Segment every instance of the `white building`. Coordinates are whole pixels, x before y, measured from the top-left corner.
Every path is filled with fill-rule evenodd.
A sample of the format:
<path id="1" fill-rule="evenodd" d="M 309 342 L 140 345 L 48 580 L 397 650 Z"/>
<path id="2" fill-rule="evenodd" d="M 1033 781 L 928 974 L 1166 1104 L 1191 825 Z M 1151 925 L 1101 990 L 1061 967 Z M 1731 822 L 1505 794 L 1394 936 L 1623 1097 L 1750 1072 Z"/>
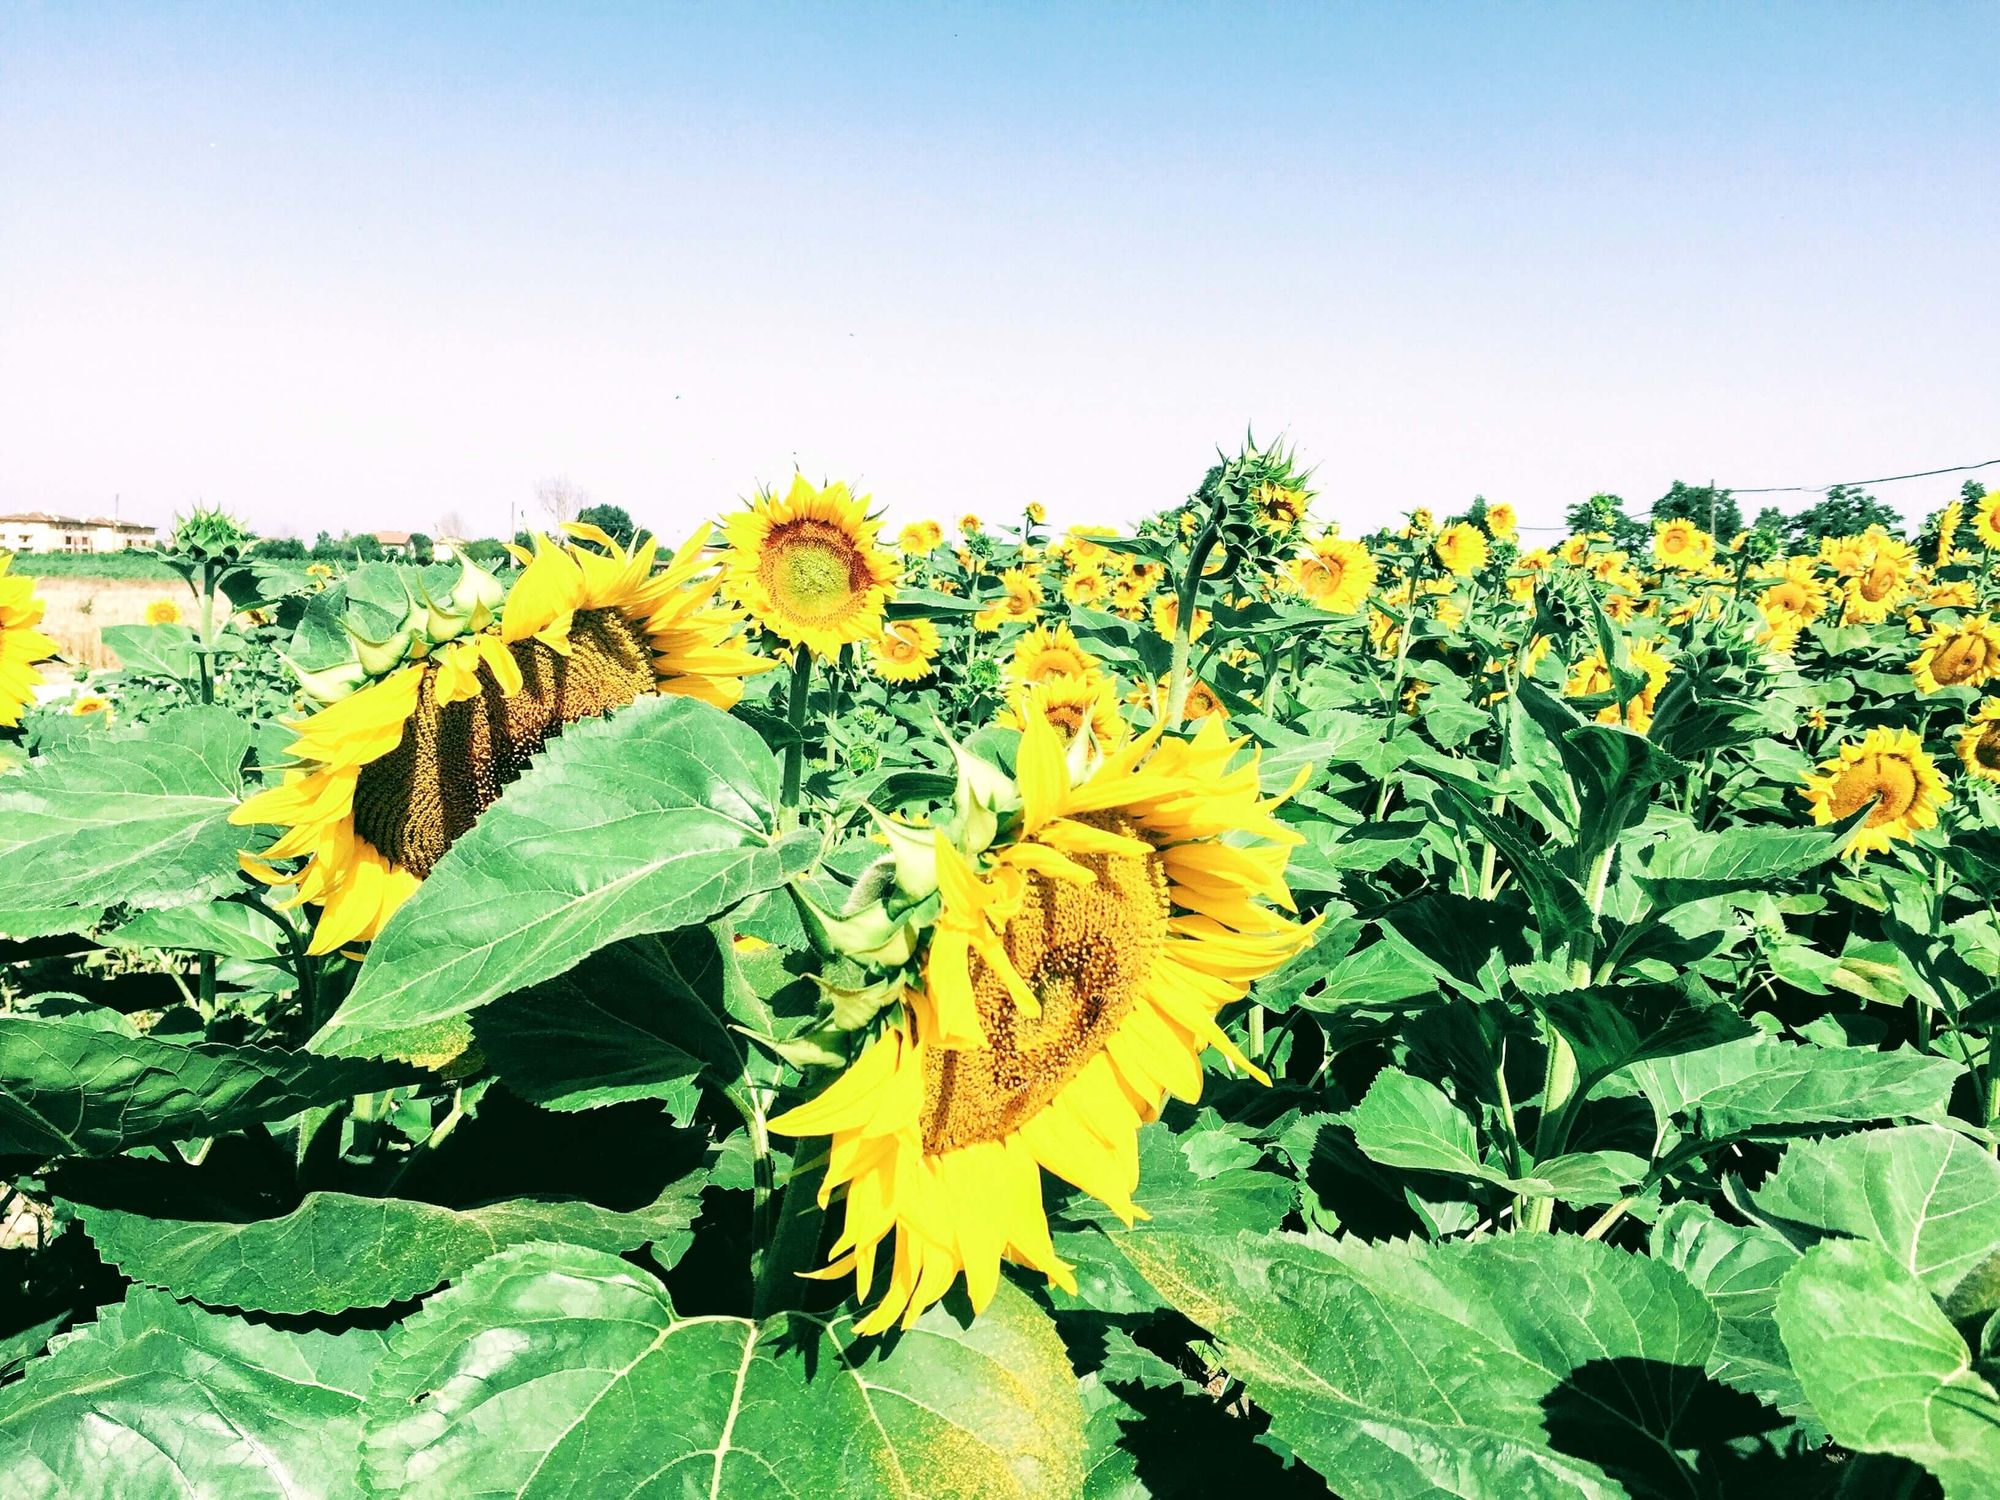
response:
<path id="1" fill-rule="evenodd" d="M 149 525 L 106 517 L 79 518 L 42 512 L 23 512 L 0 515 L 0 551 L 43 553 L 100 553 L 158 546 L 161 541 L 155 528 Z"/>

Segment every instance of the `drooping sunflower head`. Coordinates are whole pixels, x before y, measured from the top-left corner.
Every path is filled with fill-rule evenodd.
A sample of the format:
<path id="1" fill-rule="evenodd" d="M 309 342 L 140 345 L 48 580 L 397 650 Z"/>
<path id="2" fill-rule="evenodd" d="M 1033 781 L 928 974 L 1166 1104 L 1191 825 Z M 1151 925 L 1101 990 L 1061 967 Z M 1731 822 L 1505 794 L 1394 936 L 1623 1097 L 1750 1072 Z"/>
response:
<path id="1" fill-rule="evenodd" d="M 175 624 L 182 620 L 182 612 L 178 603 L 170 598 L 158 598 L 148 602 L 145 608 L 145 623 L 149 625 Z"/>
<path id="2" fill-rule="evenodd" d="M 1844 592 L 1843 622 L 1855 624 L 1882 623 L 1907 593 L 1915 568 L 1914 554 L 1907 545 L 1877 529 L 1858 539 L 1861 549 L 1859 566 L 1847 576 Z"/>
<path id="3" fill-rule="evenodd" d="M 1487 536 L 1469 523 L 1458 522 L 1444 528 L 1435 539 L 1434 548 L 1439 563 L 1451 574 L 1461 577 L 1471 576 L 1485 566 L 1490 550 Z"/>
<path id="4" fill-rule="evenodd" d="M 875 636 L 898 575 L 894 558 L 876 546 L 878 523 L 868 518 L 865 498 L 854 497 L 843 482 L 816 489 L 799 475 L 783 499 L 769 493 L 724 521 L 727 550 L 723 591 L 778 637 L 827 658 L 837 654 L 844 644 Z"/>
<path id="5" fill-rule="evenodd" d="M 412 660 L 399 651 L 382 674 L 294 725 L 293 770 L 234 810 L 232 823 L 278 825 L 286 831 L 245 868 L 271 883 L 296 884 L 299 900 L 322 907 L 310 948 L 317 954 L 373 937 L 452 845 L 564 726 L 614 710 L 649 692 L 687 695 L 726 708 L 740 697 L 742 678 L 772 665 L 733 643 L 740 618 L 714 602 L 716 583 L 703 529 L 658 572 L 651 540 L 628 552 L 594 527 L 570 526 L 571 542 L 541 538 L 497 615 L 470 599 L 463 614 L 430 607 L 424 615 L 447 619 L 449 633 Z M 295 857 L 306 862 L 294 875 L 273 867 Z"/>
<path id="6" fill-rule="evenodd" d="M 1975 616 L 1955 625 L 1933 624 L 1924 646 L 1909 668 L 1921 693 L 1929 694 L 1950 686 L 1978 687 L 2000 675 L 2000 633 L 1985 616 Z"/>
<path id="7" fill-rule="evenodd" d="M 1894 841 L 1913 839 L 1918 831 L 1935 825 L 1939 809 L 1950 799 L 1945 781 L 1911 729 L 1870 728 L 1861 741 L 1841 744 L 1834 757 L 1822 763 L 1817 775 L 1807 775 L 1803 791 L 1818 825 L 1837 823 L 1867 809 L 1867 816 L 1853 834 L 1846 853 L 1858 860 L 1868 853 L 1886 851 Z"/>
<path id="8" fill-rule="evenodd" d="M 1485 514 L 1485 523 L 1489 536 L 1498 541 L 1512 541 L 1516 537 L 1518 525 L 1517 513 L 1511 503 L 1501 502 L 1487 506 Z"/>
<path id="9" fill-rule="evenodd" d="M 1939 566 L 1947 564 L 1953 557 L 1956 535 L 1962 522 L 1964 507 L 1962 501 L 1955 499 L 1946 506 L 1939 516 L 1934 562 Z"/>
<path id="10" fill-rule="evenodd" d="M 1980 779 L 2000 783 L 2000 698 L 1989 697 L 1985 699 L 1959 734 L 1956 745 L 1958 757 L 1968 773 Z"/>
<path id="11" fill-rule="evenodd" d="M 1805 621 L 1816 620 L 1825 608 L 1826 597 L 1824 588 L 1809 574 L 1805 576 L 1785 576 L 1762 591 L 1759 597 L 1760 606 L 1768 616 L 1782 611 Z"/>
<path id="12" fill-rule="evenodd" d="M 1026 520 L 1032 525 L 1040 525 L 1045 523 L 1047 518 L 1046 507 L 1042 502 L 1034 501 L 1028 503 L 1025 509 Z"/>
<path id="13" fill-rule="evenodd" d="M 889 682 L 905 683 L 918 681 L 930 675 L 941 642 L 937 627 L 927 619 L 888 620 L 869 648 L 868 667 L 875 676 Z"/>
<path id="14" fill-rule="evenodd" d="M 1291 921 L 1283 868 L 1296 835 L 1276 820 L 1258 785 L 1256 763 L 1214 723 L 1186 742 L 1150 733 L 1122 746 L 1079 775 L 1055 728 L 1032 710 L 1025 715 L 1014 776 L 1019 806 L 1007 838 L 969 855 L 940 835 L 934 848 L 940 905 L 902 1018 L 819 1097 L 771 1122 L 782 1134 L 831 1136 L 822 1205 L 844 1196 L 844 1222 L 825 1275 L 853 1274 L 862 1293 L 873 1285 L 880 1246 L 894 1236 L 884 1297 L 857 1326 L 865 1334 L 912 1321 L 963 1275 L 975 1309 L 992 1298 L 1004 1259 L 1026 1265 L 1071 1288 L 1074 1272 L 1054 1251 L 1042 1202 L 1043 1171 L 1097 1197 L 1128 1222 L 1139 1215 L 1137 1127 L 1157 1116 L 1167 1096 L 1199 1097 L 1202 1052 L 1213 1047 L 1242 1069 L 1257 1072 L 1217 1023 L 1217 1013 L 1305 945 L 1312 926 Z"/>
<path id="15" fill-rule="evenodd" d="M 1100 661 L 1079 643 L 1068 625 L 1060 624 L 1053 627 L 1034 627 L 1019 639 L 1007 668 L 1007 676 L 1016 683 L 1033 684 L 1063 676 L 1088 677 L 1096 673 Z"/>
<path id="16" fill-rule="evenodd" d="M 1363 543 L 1328 535 L 1315 541 L 1304 555 L 1292 561 L 1291 578 L 1298 590 L 1316 606 L 1331 613 L 1348 614 L 1360 609 L 1379 578 L 1379 565 Z"/>
<path id="17" fill-rule="evenodd" d="M 58 643 L 37 629 L 46 611 L 46 602 L 35 593 L 33 578 L 8 574 L 12 556 L 0 551 L 0 727 L 18 726 L 23 710 L 34 702 L 35 688 L 45 680 L 34 665 L 55 654 Z"/>

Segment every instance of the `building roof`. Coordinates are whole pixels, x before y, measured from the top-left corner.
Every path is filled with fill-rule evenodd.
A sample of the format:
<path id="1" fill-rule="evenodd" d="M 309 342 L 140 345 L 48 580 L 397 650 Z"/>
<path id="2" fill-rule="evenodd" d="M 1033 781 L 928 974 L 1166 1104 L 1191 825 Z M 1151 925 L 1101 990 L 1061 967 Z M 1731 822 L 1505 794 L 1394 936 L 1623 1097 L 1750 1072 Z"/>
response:
<path id="1" fill-rule="evenodd" d="M 106 517 L 94 517 L 88 518 L 60 515 L 42 511 L 28 511 L 0 515 L 0 524 L 21 523 L 74 527 L 105 528 L 129 532 L 153 532 L 156 528 L 149 524 Z"/>
<path id="2" fill-rule="evenodd" d="M 377 542 L 385 547 L 395 546 L 399 547 L 408 545 L 411 539 L 411 533 L 406 531 L 391 531 L 385 530 L 370 533 Z"/>

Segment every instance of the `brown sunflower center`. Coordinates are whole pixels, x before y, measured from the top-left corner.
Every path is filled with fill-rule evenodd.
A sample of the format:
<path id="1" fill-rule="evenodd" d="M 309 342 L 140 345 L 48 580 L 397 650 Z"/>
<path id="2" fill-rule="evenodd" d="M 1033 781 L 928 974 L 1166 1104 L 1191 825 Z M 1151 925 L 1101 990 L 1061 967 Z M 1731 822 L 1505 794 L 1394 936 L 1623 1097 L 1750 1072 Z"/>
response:
<path id="1" fill-rule="evenodd" d="M 1872 753 L 1861 758 L 1838 774 L 1830 790 L 1829 805 L 1835 820 L 1845 819 L 1872 802 L 1875 808 L 1866 821 L 1866 827 L 1876 827 L 1901 817 L 1915 804 L 1919 791 L 1915 767 L 1910 761 L 1900 756 Z"/>
<path id="2" fill-rule="evenodd" d="M 361 768 L 354 796 L 354 829 L 398 866 L 426 877 L 447 849 L 527 766 L 532 758 L 563 726 L 628 704 L 655 685 L 651 644 L 641 625 L 614 608 L 578 611 L 570 628 L 570 652 L 567 658 L 540 641 L 519 641 L 509 648 L 523 675 L 522 691 L 507 698 L 482 667 L 479 696 L 440 706 L 435 697 L 436 669 L 426 668 L 416 708 L 395 751 Z"/>
<path id="3" fill-rule="evenodd" d="M 1989 771 L 2000 772 L 2000 724 L 1990 724 L 1983 727 L 1971 749 L 1970 759 Z"/>
<path id="4" fill-rule="evenodd" d="M 779 610 L 811 624 L 835 619 L 851 611 L 871 581 L 866 559 L 850 535 L 839 527 L 816 519 L 789 521 L 773 528 L 763 547 L 757 574 Z"/>
<path id="5" fill-rule="evenodd" d="M 1930 670 L 1933 678 L 1940 684 L 1953 685 L 1979 680 L 1988 674 L 1990 653 L 1986 638 L 1975 632 L 1965 632 L 1950 639 L 1933 656 Z"/>
<path id="6" fill-rule="evenodd" d="M 970 961 L 974 1000 L 989 1043 L 985 1048 L 950 1051 L 932 1048 L 926 1054 L 922 1127 L 925 1149 L 934 1152 L 1003 1138 L 1048 1105 L 1097 1053 L 1147 990 L 1156 954 L 1166 938 L 1169 905 L 1163 859 L 1156 854 L 1078 856 L 1097 878 L 1090 885 L 1030 875 L 1022 905 L 1003 933 L 1009 957 L 1042 1008 L 1035 1018 L 1020 1014 L 998 975 L 976 956 Z M 1124 834 L 1134 825 L 1113 813 L 1078 819 Z"/>
<path id="7" fill-rule="evenodd" d="M 1868 570 L 1860 585 L 1860 590 L 1864 598 L 1871 603 L 1879 603 L 1893 591 L 1900 582 L 1900 575 L 1894 564 L 1878 562 Z"/>

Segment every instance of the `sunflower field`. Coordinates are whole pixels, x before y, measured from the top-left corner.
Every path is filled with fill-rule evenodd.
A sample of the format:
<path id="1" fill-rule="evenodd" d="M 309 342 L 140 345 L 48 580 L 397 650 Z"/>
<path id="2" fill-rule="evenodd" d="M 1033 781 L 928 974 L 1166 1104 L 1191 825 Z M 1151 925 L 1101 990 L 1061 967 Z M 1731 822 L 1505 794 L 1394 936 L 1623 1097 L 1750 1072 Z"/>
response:
<path id="1" fill-rule="evenodd" d="M 2000 696 L 2000 496 L 1954 503 L 1906 538 L 1882 527 L 1801 546 L 1765 529 L 1716 538 L 1687 519 L 1528 546 L 1503 504 L 1349 536 L 1287 450 L 1248 444 L 1135 529 L 1050 525 L 1039 503 L 1006 518 L 886 522 L 868 497 L 795 478 L 680 539 L 558 528 L 497 565 L 279 567 L 219 511 L 187 517 L 167 553 L 197 605 L 104 632 L 121 665 L 57 695 L 33 579 L 0 572 L 0 1500 L 34 1497 L 1407 1497 L 2000 1496 Z"/>

